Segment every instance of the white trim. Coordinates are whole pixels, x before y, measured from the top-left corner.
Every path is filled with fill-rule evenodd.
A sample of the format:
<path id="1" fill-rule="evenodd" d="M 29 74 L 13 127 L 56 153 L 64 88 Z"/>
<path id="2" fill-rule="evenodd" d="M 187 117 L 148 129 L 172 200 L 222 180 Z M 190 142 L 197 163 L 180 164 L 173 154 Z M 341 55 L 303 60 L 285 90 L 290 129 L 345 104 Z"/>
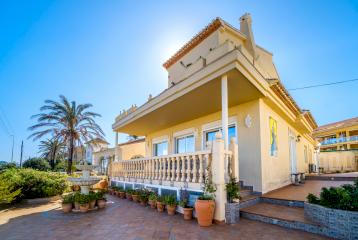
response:
<path id="1" fill-rule="evenodd" d="M 157 137 L 152 139 L 152 145 L 156 143 L 160 143 L 166 141 L 168 141 L 169 144 L 169 137 L 168 135 L 164 135 L 164 136 Z"/>
<path id="2" fill-rule="evenodd" d="M 202 125 L 201 130 L 201 150 L 205 150 L 206 143 L 205 140 L 205 132 L 211 131 L 213 130 L 220 129 L 222 125 L 221 123 L 222 121 L 220 120 L 218 120 L 213 122 L 207 123 Z M 234 125 L 236 129 L 236 137 L 238 137 L 238 127 L 237 116 L 230 116 L 228 120 L 228 127 L 231 127 L 229 126 Z"/>
<path id="3" fill-rule="evenodd" d="M 196 133 L 195 135 L 196 129 L 194 128 L 189 128 L 187 129 L 186 129 L 179 131 L 173 133 L 173 138 L 182 137 L 189 135 L 194 135 L 195 138 Z"/>

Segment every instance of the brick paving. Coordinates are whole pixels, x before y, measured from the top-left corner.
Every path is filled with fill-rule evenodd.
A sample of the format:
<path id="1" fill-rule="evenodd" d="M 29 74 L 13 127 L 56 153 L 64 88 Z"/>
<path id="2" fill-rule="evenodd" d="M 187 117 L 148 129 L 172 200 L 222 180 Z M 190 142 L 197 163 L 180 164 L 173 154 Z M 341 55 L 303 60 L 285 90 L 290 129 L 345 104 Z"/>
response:
<path id="1" fill-rule="evenodd" d="M 249 220 L 241 219 L 239 224 L 234 225 L 218 224 L 208 228 L 203 228 L 198 226 L 195 220 L 189 221 L 184 221 L 181 215 L 169 216 L 165 213 L 159 213 L 154 210 L 126 200 L 121 200 L 115 197 L 109 196 L 109 202 L 106 209 L 96 211 L 83 214 L 79 213 L 73 213 L 65 214 L 60 210 L 58 202 L 39 206 L 23 206 L 7 211 L 0 211 L 0 240 L 21 239 L 29 240 L 34 239 L 83 239 L 87 240 L 96 239 L 130 239 L 134 240 L 149 239 L 165 239 L 176 240 L 183 239 L 187 240 L 192 239 L 308 239 L 325 239 L 324 237 L 296 230 L 288 229 L 277 226 Z"/>

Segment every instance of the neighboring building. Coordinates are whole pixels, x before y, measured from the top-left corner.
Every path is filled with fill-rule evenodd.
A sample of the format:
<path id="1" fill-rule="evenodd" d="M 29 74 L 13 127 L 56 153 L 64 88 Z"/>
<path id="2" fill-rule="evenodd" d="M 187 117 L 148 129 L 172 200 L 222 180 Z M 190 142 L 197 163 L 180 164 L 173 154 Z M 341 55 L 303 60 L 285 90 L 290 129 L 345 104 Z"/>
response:
<path id="1" fill-rule="evenodd" d="M 358 171 L 358 117 L 354 118 L 341 121 L 320 126 L 314 130 L 313 135 L 316 140 L 320 143 L 319 166 L 323 172 L 331 172 Z"/>
<path id="2" fill-rule="evenodd" d="M 345 120 L 324 125 L 320 126 L 314 130 L 313 135 L 317 141 L 321 142 L 320 151 L 339 150 L 358 149 L 358 117 Z"/>
<path id="3" fill-rule="evenodd" d="M 291 184 L 291 173 L 307 172 L 309 164 L 313 158 L 314 140 L 311 135 L 313 129 L 317 128 L 316 122 L 310 112 L 299 107 L 282 84 L 272 59 L 272 54 L 255 43 L 251 25 L 251 18 L 248 13 L 240 18 L 240 31 L 218 17 L 185 45 L 163 65 L 168 72 L 168 88 L 158 95 L 139 107 L 133 106 L 127 111 L 121 112 L 112 126 L 114 131 L 145 137 L 146 158 L 128 161 L 120 161 L 113 164 L 112 179 L 125 186 L 132 183 L 136 187 L 142 184 L 163 191 L 174 191 L 178 194 L 180 188 L 185 187 L 192 192 L 200 192 L 205 172 L 210 163 L 214 182 L 217 186 L 215 219 L 223 220 L 224 208 L 226 200 L 225 185 L 230 172 L 245 184 L 253 187 L 254 191 L 264 193 Z"/>

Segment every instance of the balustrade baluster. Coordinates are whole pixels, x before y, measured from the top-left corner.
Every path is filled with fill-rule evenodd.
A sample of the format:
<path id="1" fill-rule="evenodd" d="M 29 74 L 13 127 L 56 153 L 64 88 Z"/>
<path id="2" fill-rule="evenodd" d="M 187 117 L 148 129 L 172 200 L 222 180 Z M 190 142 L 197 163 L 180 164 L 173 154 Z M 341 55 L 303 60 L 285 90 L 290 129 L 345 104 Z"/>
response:
<path id="1" fill-rule="evenodd" d="M 189 154 L 187 157 L 187 176 L 186 181 L 189 182 L 191 181 L 191 157 Z"/>
<path id="2" fill-rule="evenodd" d="M 193 167 L 192 171 L 193 177 L 192 182 L 197 182 L 197 169 L 196 164 L 197 166 L 197 155 L 192 155 L 193 161 Z"/>
<path id="3" fill-rule="evenodd" d="M 169 181 L 170 181 L 170 171 L 171 173 L 170 169 L 171 165 L 170 167 L 171 158 L 169 157 L 170 158 L 166 158 L 166 174 L 167 172 L 166 180 Z"/>
<path id="4" fill-rule="evenodd" d="M 176 177 L 175 181 L 179 181 L 180 177 L 180 158 L 182 157 L 176 157 Z"/>
<path id="5" fill-rule="evenodd" d="M 171 158 L 171 181 L 174 181 L 175 179 L 175 165 L 176 157 L 172 157 L 174 158 Z"/>
<path id="6" fill-rule="evenodd" d="M 186 164 L 186 157 L 184 156 L 182 156 L 181 160 L 182 158 L 181 173 L 181 181 L 184 182 L 185 180 Z"/>
<path id="7" fill-rule="evenodd" d="M 162 158 L 159 158 L 159 180 L 162 180 L 163 175 L 162 166 Z"/>

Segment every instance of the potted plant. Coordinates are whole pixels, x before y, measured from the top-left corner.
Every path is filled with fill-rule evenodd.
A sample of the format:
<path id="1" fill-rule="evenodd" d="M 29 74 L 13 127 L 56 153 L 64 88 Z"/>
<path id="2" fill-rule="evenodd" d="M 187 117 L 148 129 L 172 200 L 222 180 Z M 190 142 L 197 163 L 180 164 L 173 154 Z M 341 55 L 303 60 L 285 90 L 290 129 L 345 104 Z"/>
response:
<path id="1" fill-rule="evenodd" d="M 146 191 L 142 191 L 139 196 L 139 198 L 141 205 L 146 206 L 148 201 L 148 195 L 150 194 Z"/>
<path id="2" fill-rule="evenodd" d="M 189 206 L 189 195 L 186 189 L 180 191 L 180 197 L 181 199 L 179 203 L 179 206 L 182 207 L 183 211 L 184 220 L 190 220 L 192 219 L 193 211 L 193 207 Z"/>
<path id="3" fill-rule="evenodd" d="M 159 212 L 163 212 L 165 207 L 165 197 L 163 196 L 159 196 L 157 199 L 156 204 L 158 213 Z"/>
<path id="4" fill-rule="evenodd" d="M 231 176 L 229 181 L 226 185 L 227 198 L 227 202 L 225 205 L 225 211 L 231 213 L 227 216 L 226 216 L 225 220 L 227 224 L 234 224 L 239 222 L 240 218 L 239 202 L 240 196 L 239 191 L 240 193 L 240 188 L 235 178 Z"/>
<path id="5" fill-rule="evenodd" d="M 80 198 L 81 193 L 79 192 L 75 192 L 74 195 L 74 204 L 75 210 L 80 210 L 79 198 Z"/>
<path id="6" fill-rule="evenodd" d="M 150 200 L 148 201 L 151 208 L 154 209 L 156 208 L 157 196 L 153 191 L 152 194 L 151 192 L 148 198 Z"/>
<path id="7" fill-rule="evenodd" d="M 168 215 L 175 215 L 177 205 L 177 201 L 176 196 L 172 195 L 168 195 L 167 197 L 166 195 L 165 201 Z"/>
<path id="8" fill-rule="evenodd" d="M 89 207 L 89 203 L 90 199 L 88 195 L 82 194 L 80 194 L 78 198 L 78 201 L 80 205 L 80 212 L 84 212 L 83 213 L 88 211 Z"/>
<path id="9" fill-rule="evenodd" d="M 132 195 L 133 201 L 139 203 L 139 193 L 140 195 L 139 191 L 135 190 L 133 190 Z"/>
<path id="10" fill-rule="evenodd" d="M 195 208 L 197 216 L 197 220 L 199 225 L 204 227 L 213 225 L 212 224 L 213 219 L 214 217 L 215 205 L 215 198 L 216 186 L 212 183 L 211 176 L 211 168 L 209 165 L 207 169 L 207 174 L 205 177 L 204 186 L 203 191 L 204 189 L 204 193 L 196 200 L 195 204 Z"/>
<path id="11" fill-rule="evenodd" d="M 104 192 L 102 191 L 98 191 L 96 194 L 97 204 L 99 209 L 101 209 L 105 207 L 106 205 L 106 198 L 104 196 Z"/>
<path id="12" fill-rule="evenodd" d="M 89 198 L 89 209 L 94 209 L 96 204 L 97 196 L 95 192 L 91 191 L 88 196 Z"/>
<path id="13" fill-rule="evenodd" d="M 121 199 L 124 199 L 126 196 L 126 192 L 122 187 L 119 192 L 119 195 Z"/>
<path id="14" fill-rule="evenodd" d="M 130 201 L 132 201 L 133 200 L 132 195 L 133 190 L 129 189 L 126 191 L 126 198 Z"/>
<path id="15" fill-rule="evenodd" d="M 111 195 L 113 195 L 113 187 L 111 185 L 108 189 L 108 193 Z"/>
<path id="16" fill-rule="evenodd" d="M 74 201 L 74 194 L 70 193 L 71 194 L 68 194 L 64 196 L 63 195 L 62 204 L 62 209 L 64 213 L 67 213 L 72 211 L 72 209 Z"/>

